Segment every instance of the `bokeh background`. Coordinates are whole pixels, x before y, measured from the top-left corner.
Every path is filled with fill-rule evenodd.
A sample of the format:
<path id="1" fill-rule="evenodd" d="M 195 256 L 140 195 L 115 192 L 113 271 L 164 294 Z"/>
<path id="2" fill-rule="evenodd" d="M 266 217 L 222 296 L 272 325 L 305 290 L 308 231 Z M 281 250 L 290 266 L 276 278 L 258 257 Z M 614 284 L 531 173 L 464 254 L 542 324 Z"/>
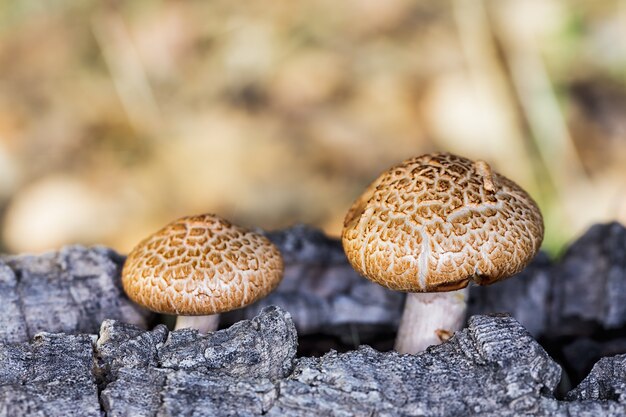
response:
<path id="1" fill-rule="evenodd" d="M 124 253 L 148 234 L 178 216 L 211 211 L 244 225 L 275 229 L 301 222 L 321 227 L 329 234 L 339 236 L 343 217 L 353 200 L 382 170 L 403 159 L 432 151 L 449 151 L 484 160 L 528 190 L 542 206 L 547 228 L 545 248 L 553 254 L 594 222 L 626 218 L 626 1 L 498 0 L 405 1 L 401 0 L 328 0 L 237 2 L 224 0 L 184 1 L 21 0 L 0 2 L 0 250 L 7 252 L 35 252 L 57 248 L 66 243 L 106 244 Z"/>

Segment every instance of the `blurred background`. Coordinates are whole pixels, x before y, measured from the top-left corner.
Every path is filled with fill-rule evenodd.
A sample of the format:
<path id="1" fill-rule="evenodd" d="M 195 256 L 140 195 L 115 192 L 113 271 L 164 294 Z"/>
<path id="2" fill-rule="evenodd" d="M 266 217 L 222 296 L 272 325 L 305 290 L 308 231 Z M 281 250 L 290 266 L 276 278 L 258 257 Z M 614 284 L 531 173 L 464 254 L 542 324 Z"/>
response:
<path id="1" fill-rule="evenodd" d="M 485 160 L 529 191 L 542 208 L 547 226 L 545 248 L 553 254 L 594 222 L 626 218 L 626 1 L 506 0 L 459 0 L 443 1 L 309 0 L 297 2 L 169 1 L 0 1 L 0 250 L 7 252 L 35 252 L 57 248 L 66 243 L 105 244 L 125 253 L 142 238 L 179 216 L 212 211 L 243 225 L 274 229 L 301 222 L 317 226 L 338 237 L 344 216 L 351 203 L 381 171 L 406 158 L 433 151 L 449 151 Z"/>

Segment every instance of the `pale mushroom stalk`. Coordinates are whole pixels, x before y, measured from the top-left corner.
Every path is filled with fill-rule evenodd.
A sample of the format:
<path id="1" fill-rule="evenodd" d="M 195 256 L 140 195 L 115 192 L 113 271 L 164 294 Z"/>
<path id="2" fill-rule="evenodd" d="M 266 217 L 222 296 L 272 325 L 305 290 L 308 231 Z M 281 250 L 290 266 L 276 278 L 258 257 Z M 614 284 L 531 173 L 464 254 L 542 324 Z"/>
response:
<path id="1" fill-rule="evenodd" d="M 408 293 L 405 304 L 404 311 L 396 339 L 395 348 L 396 352 L 413 354 L 423 351 L 429 346 L 444 342 L 458 330 L 462 328 L 465 318 L 468 293 L 468 287 L 456 291 L 436 293 Z"/>
<path id="2" fill-rule="evenodd" d="M 176 322 L 175 326 L 175 330 L 186 328 L 196 329 L 202 334 L 204 334 L 216 331 L 219 325 L 219 314 L 212 314 L 214 315 L 196 316 L 178 316 Z"/>

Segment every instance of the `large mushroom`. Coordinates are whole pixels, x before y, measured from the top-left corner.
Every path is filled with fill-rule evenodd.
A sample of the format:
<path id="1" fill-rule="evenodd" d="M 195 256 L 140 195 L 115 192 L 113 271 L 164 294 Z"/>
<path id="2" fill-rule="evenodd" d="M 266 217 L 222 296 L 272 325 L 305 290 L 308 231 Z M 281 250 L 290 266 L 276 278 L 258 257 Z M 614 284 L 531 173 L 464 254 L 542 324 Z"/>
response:
<path id="1" fill-rule="evenodd" d="M 127 295 L 135 302 L 155 312 L 178 315 L 176 328 L 193 327 L 204 333 L 218 329 L 218 314 L 248 305 L 270 293 L 282 281 L 283 263 L 279 250 L 265 237 L 232 224 L 211 213 L 181 218 L 169 224 L 138 244 L 129 254 L 122 271 L 122 284 Z"/>
<path id="2" fill-rule="evenodd" d="M 353 268 L 367 278 L 390 289 L 407 292 L 406 304 L 396 340 L 396 350 L 402 353 L 415 353 L 446 339 L 463 325 L 465 318 L 468 282 L 473 281 L 480 285 L 490 284 L 518 273 L 526 266 L 538 251 L 543 238 L 543 220 L 537 205 L 529 195 L 512 181 L 492 171 L 488 164 L 445 153 L 437 153 L 409 159 L 381 174 L 355 202 L 345 218 L 342 239 L 344 250 Z"/>

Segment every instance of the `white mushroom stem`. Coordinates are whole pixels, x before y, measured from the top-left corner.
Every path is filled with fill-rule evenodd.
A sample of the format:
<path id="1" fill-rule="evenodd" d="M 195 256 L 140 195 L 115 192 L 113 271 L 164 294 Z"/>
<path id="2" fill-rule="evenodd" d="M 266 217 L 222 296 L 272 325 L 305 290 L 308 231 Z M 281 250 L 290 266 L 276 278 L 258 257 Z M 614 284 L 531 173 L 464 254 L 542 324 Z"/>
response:
<path id="1" fill-rule="evenodd" d="M 212 314 L 214 315 L 196 316 L 178 316 L 176 322 L 175 326 L 175 330 L 186 328 L 196 329 L 202 334 L 213 332 L 217 330 L 219 323 L 219 314 Z"/>
<path id="2" fill-rule="evenodd" d="M 455 291 L 431 293 L 409 293 L 407 296 L 404 311 L 396 339 L 395 349 L 400 353 L 408 353 L 413 354 L 423 351 L 429 346 L 439 344 L 451 337 L 455 331 L 459 330 L 463 325 L 466 313 L 466 302 L 468 294 L 468 287 Z"/>

